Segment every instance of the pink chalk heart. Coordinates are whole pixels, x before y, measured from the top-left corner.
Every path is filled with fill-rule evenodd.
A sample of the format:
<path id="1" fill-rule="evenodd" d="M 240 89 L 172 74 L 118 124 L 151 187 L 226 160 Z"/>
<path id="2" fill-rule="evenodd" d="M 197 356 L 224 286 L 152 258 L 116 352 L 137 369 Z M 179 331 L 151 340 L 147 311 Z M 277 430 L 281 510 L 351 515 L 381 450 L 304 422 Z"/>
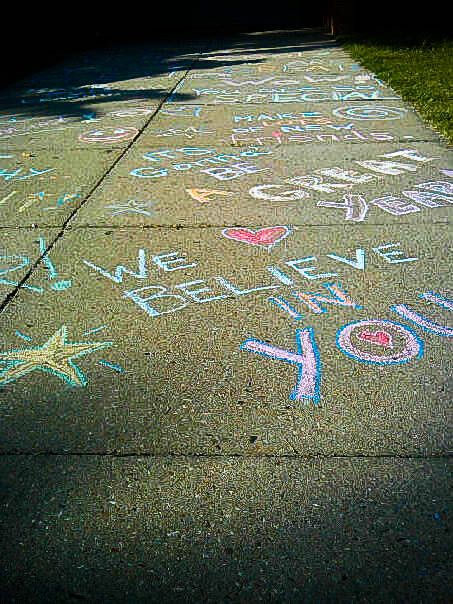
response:
<path id="1" fill-rule="evenodd" d="M 363 341 L 367 341 L 373 344 L 387 348 L 393 348 L 393 343 L 392 336 L 388 332 L 382 331 L 371 332 L 369 331 L 362 331 L 357 335 L 358 339 Z"/>
<path id="2" fill-rule="evenodd" d="M 222 232 L 224 236 L 230 239 L 246 243 L 263 247 L 270 249 L 274 245 L 281 241 L 289 235 L 291 231 L 287 226 L 274 226 L 272 227 L 266 227 L 255 231 L 251 229 L 241 227 L 224 229 Z"/>

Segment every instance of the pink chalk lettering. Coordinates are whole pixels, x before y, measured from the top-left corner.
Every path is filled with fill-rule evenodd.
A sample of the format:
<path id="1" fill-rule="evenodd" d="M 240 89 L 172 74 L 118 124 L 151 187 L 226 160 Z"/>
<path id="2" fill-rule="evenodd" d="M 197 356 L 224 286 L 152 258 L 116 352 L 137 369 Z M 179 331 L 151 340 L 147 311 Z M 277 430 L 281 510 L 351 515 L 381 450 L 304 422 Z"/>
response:
<path id="1" fill-rule="evenodd" d="M 368 204 L 363 196 L 356 194 L 347 194 L 343 196 L 343 202 L 320 201 L 316 204 L 320 207 L 336 208 L 345 210 L 345 219 L 350 221 L 359 222 L 363 221 L 368 211 Z"/>
<path id="2" fill-rule="evenodd" d="M 320 401 L 321 366 L 319 354 L 315 340 L 313 329 L 308 327 L 300 330 L 296 330 L 297 352 L 286 350 L 256 339 L 248 339 L 241 344 L 240 349 L 245 351 L 252 352 L 272 359 L 279 360 L 294 365 L 298 368 L 298 376 L 296 385 L 291 393 L 290 398 L 298 401 L 313 402 L 316 406 Z"/>
<path id="3" fill-rule="evenodd" d="M 426 331 L 444 337 L 453 337 L 453 328 L 441 325 L 418 313 L 406 305 L 402 304 L 391 306 L 391 309 L 405 319 L 411 322 Z M 453 311 L 453 301 L 434 292 L 427 292 L 420 295 L 420 298 L 438 305 L 450 311 Z"/>
<path id="4" fill-rule="evenodd" d="M 335 283 L 324 283 L 323 285 L 333 296 L 326 296 L 322 294 L 310 292 L 293 292 L 294 297 L 308 306 L 311 311 L 316 314 L 326 313 L 327 309 L 322 306 L 322 304 L 330 304 L 351 307 L 355 309 L 361 309 L 362 307 L 357 304 L 350 298 L 345 290 L 341 289 L 340 285 Z"/>
<path id="5" fill-rule="evenodd" d="M 289 303 L 286 299 L 281 296 L 272 296 L 268 298 L 268 301 L 290 315 L 290 317 L 296 320 L 300 320 L 304 317 L 294 309 Z"/>

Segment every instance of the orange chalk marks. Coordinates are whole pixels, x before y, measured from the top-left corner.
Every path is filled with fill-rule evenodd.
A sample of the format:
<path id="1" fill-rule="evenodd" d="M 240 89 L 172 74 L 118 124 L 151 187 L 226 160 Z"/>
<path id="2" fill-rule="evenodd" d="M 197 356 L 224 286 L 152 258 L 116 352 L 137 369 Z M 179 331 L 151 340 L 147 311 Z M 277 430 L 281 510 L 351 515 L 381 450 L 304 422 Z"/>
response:
<path id="1" fill-rule="evenodd" d="M 230 196 L 234 194 L 232 192 L 216 190 L 200 189 L 186 189 L 187 193 L 195 200 L 201 203 L 208 203 L 211 201 L 211 197 L 216 195 L 225 196 Z"/>

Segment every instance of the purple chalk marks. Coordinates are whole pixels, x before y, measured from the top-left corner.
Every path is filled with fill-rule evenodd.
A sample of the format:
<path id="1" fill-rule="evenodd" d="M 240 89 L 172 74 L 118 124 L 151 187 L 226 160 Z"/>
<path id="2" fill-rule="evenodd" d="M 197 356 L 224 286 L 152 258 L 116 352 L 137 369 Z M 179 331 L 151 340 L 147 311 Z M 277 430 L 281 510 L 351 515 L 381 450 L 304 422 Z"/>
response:
<path id="1" fill-rule="evenodd" d="M 321 364 L 318 349 L 315 340 L 313 328 L 308 327 L 300 330 L 296 330 L 296 336 L 297 352 L 292 351 L 280 348 L 262 341 L 252 338 L 243 342 L 240 347 L 241 350 L 251 352 L 275 360 L 279 360 L 294 365 L 298 368 L 298 374 L 296 384 L 290 395 L 290 399 L 306 403 L 306 404 L 311 402 L 315 405 L 319 404 L 321 398 L 320 394 L 321 374 Z"/>
<path id="2" fill-rule="evenodd" d="M 453 337 L 453 328 L 442 325 L 415 311 L 405 304 L 396 304 L 390 308 L 404 319 L 414 324 L 427 332 L 440 336 L 449 338 Z M 435 304 L 449 311 L 453 311 L 453 300 L 444 297 L 439 294 L 432 292 L 421 293 L 419 297 L 422 299 Z"/>

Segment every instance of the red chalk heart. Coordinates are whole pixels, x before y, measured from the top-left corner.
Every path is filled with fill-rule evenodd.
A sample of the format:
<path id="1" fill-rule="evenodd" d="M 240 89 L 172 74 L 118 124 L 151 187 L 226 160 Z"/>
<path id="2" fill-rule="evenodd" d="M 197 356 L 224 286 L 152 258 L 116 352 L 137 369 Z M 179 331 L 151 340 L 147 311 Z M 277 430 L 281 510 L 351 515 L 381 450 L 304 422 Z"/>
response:
<path id="1" fill-rule="evenodd" d="M 224 229 L 222 232 L 224 236 L 230 239 L 264 247 L 269 248 L 287 237 L 291 231 L 287 226 L 276 226 L 272 227 L 266 227 L 255 231 L 247 228 L 232 228 Z"/>
<path id="2" fill-rule="evenodd" d="M 382 331 L 371 332 L 369 331 L 362 331 L 357 335 L 358 339 L 369 342 L 373 344 L 387 348 L 393 348 L 393 343 L 392 336 L 388 332 Z"/>

